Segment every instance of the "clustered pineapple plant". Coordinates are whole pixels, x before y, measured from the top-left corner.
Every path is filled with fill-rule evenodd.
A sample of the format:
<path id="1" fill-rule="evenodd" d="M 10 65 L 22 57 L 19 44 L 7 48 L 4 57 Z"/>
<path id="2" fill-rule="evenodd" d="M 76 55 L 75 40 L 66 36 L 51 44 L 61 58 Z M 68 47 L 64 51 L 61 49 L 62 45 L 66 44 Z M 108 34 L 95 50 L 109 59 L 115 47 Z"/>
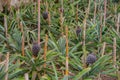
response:
<path id="1" fill-rule="evenodd" d="M 17 5 L 19 1 L 15 3 L 10 5 L 9 1 L 5 4 L 0 5 L 0 45 L 0 80 L 27 80 L 28 78 L 31 80 L 62 80 L 60 79 L 67 80 L 100 80 L 98 79 L 105 80 L 120 80 L 119 74 L 120 75 L 119 69 L 120 65 L 119 56 L 120 58 L 119 51 L 120 45 L 119 41 L 119 37 L 120 33 L 119 34 L 120 13 L 120 9 L 119 0 L 61 0 L 39 0 L 37 1 L 33 0 L 28 1 L 24 2 L 24 1 L 19 2 L 24 4 Z M 4 1 L 1 0 L 2 4 Z M 13 0 L 10 2 L 14 2 Z"/>

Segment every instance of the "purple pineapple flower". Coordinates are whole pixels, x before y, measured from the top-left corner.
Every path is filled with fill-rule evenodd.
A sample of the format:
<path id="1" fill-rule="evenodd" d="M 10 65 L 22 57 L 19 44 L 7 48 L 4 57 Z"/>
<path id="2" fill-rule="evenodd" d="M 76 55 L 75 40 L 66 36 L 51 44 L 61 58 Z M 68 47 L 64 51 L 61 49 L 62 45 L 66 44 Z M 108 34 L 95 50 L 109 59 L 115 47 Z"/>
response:
<path id="1" fill-rule="evenodd" d="M 37 57 L 40 50 L 40 44 L 39 46 L 38 42 L 33 42 L 32 51 L 33 55 L 36 57 Z"/>
<path id="2" fill-rule="evenodd" d="M 45 11 L 45 13 L 44 11 L 42 15 L 45 20 L 48 18 L 48 12 Z"/>
<path id="3" fill-rule="evenodd" d="M 77 25 L 76 32 L 76 34 L 78 37 L 81 31 L 80 27 L 78 26 Z"/>
<path id="4" fill-rule="evenodd" d="M 89 65 L 89 64 L 93 64 L 97 59 L 95 54 L 92 53 L 88 55 L 86 60 L 86 64 Z"/>

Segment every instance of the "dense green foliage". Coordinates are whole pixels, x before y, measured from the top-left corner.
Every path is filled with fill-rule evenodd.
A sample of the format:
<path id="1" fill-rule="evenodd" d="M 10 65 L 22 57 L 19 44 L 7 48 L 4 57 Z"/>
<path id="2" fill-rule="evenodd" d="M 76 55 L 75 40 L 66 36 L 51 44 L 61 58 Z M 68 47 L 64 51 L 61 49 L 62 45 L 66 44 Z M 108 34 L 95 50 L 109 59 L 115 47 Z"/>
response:
<path id="1" fill-rule="evenodd" d="M 33 76 L 37 75 L 36 80 L 61 80 L 59 79 L 67 80 L 65 74 L 65 55 L 66 51 L 65 46 L 66 48 L 65 33 L 65 27 L 67 26 L 69 29 L 68 37 L 69 43 L 69 73 L 70 71 L 69 79 L 74 80 L 79 80 L 83 77 L 83 80 L 90 80 L 94 79 L 100 75 L 98 74 L 105 74 L 113 77 L 117 77 L 117 74 L 115 74 L 115 70 L 116 72 L 120 66 L 120 51 L 119 53 L 120 47 L 120 35 L 119 30 L 117 33 L 117 26 L 116 28 L 118 16 L 120 11 L 120 7 L 119 2 L 115 3 L 115 0 L 108 0 L 107 5 L 107 7 L 105 25 L 103 24 L 104 22 L 104 0 L 96 0 L 97 7 L 96 10 L 96 17 L 94 21 L 94 2 L 95 4 L 94 0 L 90 0 L 90 11 L 88 15 L 88 17 L 86 21 L 86 32 L 85 47 L 83 47 L 83 31 L 84 21 L 89 0 L 63 0 L 64 13 L 63 14 L 63 29 L 64 35 L 61 35 L 62 31 L 60 25 L 60 13 L 59 9 L 61 6 L 61 0 L 57 3 L 55 3 L 55 0 L 44 0 L 41 4 L 41 13 L 40 17 L 41 21 L 41 30 L 40 34 L 41 40 L 41 49 L 37 58 L 35 59 L 33 58 L 31 50 L 32 46 L 32 42 L 37 41 L 38 32 L 37 34 L 38 28 L 37 29 L 38 21 L 38 17 L 37 6 L 36 2 L 31 2 L 27 4 L 24 5 L 24 4 L 20 6 L 19 10 L 13 7 L 12 7 L 10 11 L 9 12 L 6 8 L 3 12 L 0 13 L 0 55 L 5 56 L 8 51 L 10 54 L 9 68 L 8 71 L 9 80 L 24 80 L 24 73 L 28 73 L 29 75 L 30 80 Z M 83 57 L 84 52 L 88 53 L 87 54 L 91 53 L 95 53 L 97 57 L 97 61 L 93 64 L 88 67 L 89 68 L 84 68 Z M 117 64 L 118 68 L 114 68 L 113 65 L 113 38 L 116 38 L 117 43 L 116 48 L 117 60 Z M 44 47 L 45 37 L 46 34 L 48 34 L 48 48 L 47 53 L 46 68 L 43 67 L 44 62 L 45 63 L 43 55 L 44 51 Z M 42 13 L 46 12 L 46 8 L 45 1 L 47 1 L 49 6 L 48 9 L 50 13 L 51 20 L 51 24 L 49 25 L 47 21 L 43 18 Z M 25 56 L 21 56 L 22 50 L 21 52 L 22 40 L 22 34 L 20 24 L 21 23 L 23 24 L 23 28 L 25 41 L 24 40 L 25 46 Z M 5 68 L 3 64 L 0 64 L 0 80 L 4 80 L 4 76 L 6 75 Z M 4 24 L 4 16 L 8 17 L 7 18 L 7 29 L 8 33 L 6 38 Z M 80 25 L 81 31 L 81 32 L 79 36 L 76 35 L 76 27 Z M 105 52 L 104 54 L 106 55 L 101 56 L 104 41 L 105 42 L 106 42 Z M 76 21 L 76 6 L 78 3 L 78 21 Z M 103 16 L 102 23 L 101 22 L 100 17 Z M 100 33 L 103 33 L 102 34 L 102 38 L 100 38 Z M 102 25 L 102 31 L 100 32 L 100 28 Z M 46 75 L 42 75 L 45 73 L 46 71 Z M 120 24 L 120 21 L 117 23 Z M 0 58 L 1 62 L 3 61 Z M 12 62 L 16 62 L 15 64 Z"/>

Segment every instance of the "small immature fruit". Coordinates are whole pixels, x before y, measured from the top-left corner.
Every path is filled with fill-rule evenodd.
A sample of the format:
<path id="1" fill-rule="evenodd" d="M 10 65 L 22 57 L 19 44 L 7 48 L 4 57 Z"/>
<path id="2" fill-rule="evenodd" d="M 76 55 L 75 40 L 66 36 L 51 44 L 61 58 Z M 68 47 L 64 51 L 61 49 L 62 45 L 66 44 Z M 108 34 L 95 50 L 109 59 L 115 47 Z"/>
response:
<path id="1" fill-rule="evenodd" d="M 93 64 L 97 59 L 95 54 L 92 53 L 88 55 L 86 60 L 86 64 L 89 65 L 89 64 Z"/>
<path id="2" fill-rule="evenodd" d="M 78 26 L 77 25 L 76 32 L 76 34 L 78 37 L 81 31 L 81 28 Z"/>
<path id="3" fill-rule="evenodd" d="M 45 11 L 45 13 L 44 11 L 42 15 L 45 20 L 48 18 L 48 12 Z"/>
<path id="4" fill-rule="evenodd" d="M 38 42 L 33 42 L 32 51 L 34 57 L 37 57 L 40 50 L 40 44 L 39 46 Z"/>

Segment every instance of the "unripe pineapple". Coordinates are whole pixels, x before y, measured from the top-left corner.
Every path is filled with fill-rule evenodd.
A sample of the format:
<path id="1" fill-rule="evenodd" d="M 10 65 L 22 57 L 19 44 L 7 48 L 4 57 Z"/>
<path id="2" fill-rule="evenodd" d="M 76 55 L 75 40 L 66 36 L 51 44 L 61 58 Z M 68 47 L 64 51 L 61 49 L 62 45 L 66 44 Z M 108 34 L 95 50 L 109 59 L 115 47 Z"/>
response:
<path id="1" fill-rule="evenodd" d="M 97 59 L 95 54 L 92 53 L 88 55 L 86 60 L 86 64 L 89 65 L 94 63 Z"/>
<path id="2" fill-rule="evenodd" d="M 42 15 L 45 20 L 48 18 L 48 12 L 45 11 L 45 13 L 44 11 Z"/>
<path id="3" fill-rule="evenodd" d="M 34 57 L 37 57 L 40 50 L 40 44 L 37 43 L 39 42 L 33 42 L 32 48 L 32 52 Z"/>

